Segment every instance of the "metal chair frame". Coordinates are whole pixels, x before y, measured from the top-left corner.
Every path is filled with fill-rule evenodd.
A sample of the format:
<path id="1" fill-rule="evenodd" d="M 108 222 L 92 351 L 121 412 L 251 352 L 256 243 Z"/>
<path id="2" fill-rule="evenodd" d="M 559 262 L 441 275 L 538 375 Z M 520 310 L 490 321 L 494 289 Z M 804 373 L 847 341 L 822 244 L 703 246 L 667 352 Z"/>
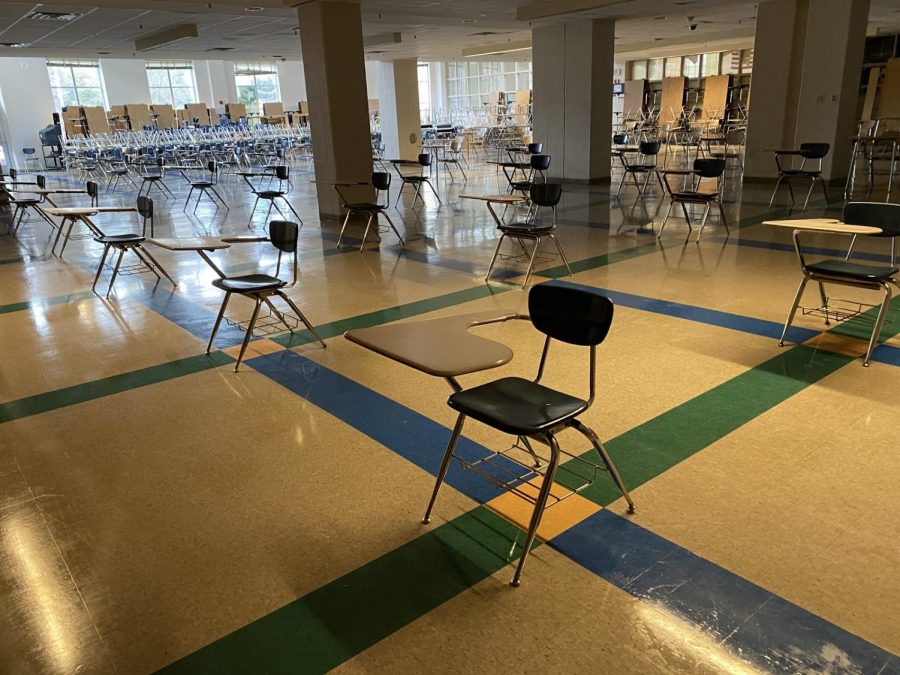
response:
<path id="1" fill-rule="evenodd" d="M 817 181 L 821 183 L 826 205 L 830 204 L 826 184 L 821 175 L 824 158 L 830 150 L 829 144 L 817 143 L 800 143 L 800 150 L 773 150 L 777 169 L 779 174 L 769 202 L 769 209 L 773 205 L 775 197 L 782 182 L 786 182 L 791 200 L 791 205 L 795 205 L 795 198 L 791 181 L 795 179 L 810 180 L 810 185 L 802 209 L 806 211 L 812 191 Z M 801 164 L 798 169 L 786 168 L 781 164 L 781 157 L 801 158 Z M 806 162 L 811 159 L 819 161 L 817 167 L 811 170 L 806 168 Z"/>
<path id="2" fill-rule="evenodd" d="M 352 213 L 362 213 L 368 216 L 365 230 L 358 250 L 363 251 L 373 218 L 380 234 L 388 231 L 388 228 L 381 228 L 378 224 L 378 217 L 383 215 L 388 222 L 390 229 L 394 231 L 400 242 L 401 247 L 406 243 L 387 212 L 390 205 L 390 193 L 391 175 L 387 172 L 372 172 L 372 183 L 339 183 L 334 186 L 342 202 L 342 207 L 347 210 L 336 247 L 340 247 L 342 239 Z M 347 187 L 371 185 L 375 191 L 375 201 L 371 203 L 358 203 L 350 202 L 342 189 Z M 386 195 L 386 200 L 384 204 L 379 203 L 379 197 L 383 191 Z"/>

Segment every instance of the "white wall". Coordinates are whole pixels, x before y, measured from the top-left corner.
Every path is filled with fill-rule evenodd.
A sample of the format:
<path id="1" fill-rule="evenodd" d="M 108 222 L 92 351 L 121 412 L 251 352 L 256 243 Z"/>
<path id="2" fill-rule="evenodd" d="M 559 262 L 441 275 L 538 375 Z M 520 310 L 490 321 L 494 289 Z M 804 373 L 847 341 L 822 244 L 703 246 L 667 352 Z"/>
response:
<path id="1" fill-rule="evenodd" d="M 108 105 L 118 105 L 142 103 L 151 104 L 149 85 L 146 70 L 146 62 L 142 59 L 100 59 L 100 68 L 106 92 Z"/>
<path id="2" fill-rule="evenodd" d="M 277 63 L 277 70 L 280 93 L 280 98 L 285 110 L 296 110 L 299 102 L 307 100 L 305 76 L 302 61 L 291 60 Z"/>
<path id="3" fill-rule="evenodd" d="M 12 159 L 11 165 L 19 169 L 25 168 L 21 153 L 22 147 L 35 147 L 41 152 L 38 131 L 52 122 L 52 114 L 55 110 L 45 58 L 0 58 L 0 109 L 2 113 L 3 133 L 6 145 L 8 159 Z"/>
<path id="4" fill-rule="evenodd" d="M 225 103 L 237 103 L 237 92 L 234 79 L 233 61 L 205 60 L 194 60 L 193 64 L 195 75 L 199 102 L 206 103 L 221 113 L 225 113 Z"/>

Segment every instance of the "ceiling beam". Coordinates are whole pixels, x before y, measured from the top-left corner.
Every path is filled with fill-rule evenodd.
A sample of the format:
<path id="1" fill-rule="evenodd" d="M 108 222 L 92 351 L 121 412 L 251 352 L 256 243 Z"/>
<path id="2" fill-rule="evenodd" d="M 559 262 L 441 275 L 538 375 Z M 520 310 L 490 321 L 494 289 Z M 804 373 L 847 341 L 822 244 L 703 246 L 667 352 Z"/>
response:
<path id="1" fill-rule="evenodd" d="M 570 13 L 578 12 L 632 2 L 634 0 L 557 0 L 553 2 L 545 2 L 522 6 L 517 9 L 517 20 L 522 21 L 529 21 L 557 16 Z"/>

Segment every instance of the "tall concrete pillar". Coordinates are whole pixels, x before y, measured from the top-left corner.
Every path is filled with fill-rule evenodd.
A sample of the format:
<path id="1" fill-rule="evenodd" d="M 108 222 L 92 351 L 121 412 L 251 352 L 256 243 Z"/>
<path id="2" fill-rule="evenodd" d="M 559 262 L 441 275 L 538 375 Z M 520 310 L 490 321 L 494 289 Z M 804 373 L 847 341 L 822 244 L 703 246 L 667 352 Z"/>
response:
<path id="1" fill-rule="evenodd" d="M 421 129 L 417 70 L 418 64 L 414 58 L 377 63 L 380 118 L 381 122 L 382 140 L 385 146 L 384 156 L 388 159 L 404 159 L 415 160 L 420 152 Z"/>
<path id="2" fill-rule="evenodd" d="M 823 178 L 841 181 L 847 176 L 851 147 L 848 139 L 855 133 L 862 62 L 870 0 L 769 0 L 758 5 L 745 167 L 745 178 L 771 178 L 777 175 L 771 149 L 796 148 L 803 142 L 827 142 L 833 147 L 823 163 Z"/>
<path id="3" fill-rule="evenodd" d="M 341 213 L 340 202 L 332 184 L 339 182 L 370 181 L 372 169 L 372 158 L 360 9 L 357 3 L 314 0 L 298 7 L 301 44 L 308 100 L 320 216 L 324 219 L 338 219 Z"/>
<path id="4" fill-rule="evenodd" d="M 601 182 L 609 179 L 612 124 L 612 93 L 615 21 L 594 19 L 572 21 L 557 25 L 535 28 L 532 33 L 533 71 L 533 141 L 544 143 L 544 152 L 552 156 L 549 174 L 553 178 L 583 182 Z"/>

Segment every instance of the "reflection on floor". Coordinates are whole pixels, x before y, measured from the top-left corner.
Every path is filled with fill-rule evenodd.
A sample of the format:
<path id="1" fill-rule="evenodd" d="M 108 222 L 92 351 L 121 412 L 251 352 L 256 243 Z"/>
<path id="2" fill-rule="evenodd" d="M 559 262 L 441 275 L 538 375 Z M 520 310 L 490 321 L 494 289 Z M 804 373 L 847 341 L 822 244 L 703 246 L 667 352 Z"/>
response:
<path id="1" fill-rule="evenodd" d="M 324 350 L 304 331 L 263 336 L 253 342 L 240 373 L 231 372 L 240 329 L 224 327 L 210 356 L 204 350 L 222 294 L 210 284 L 216 274 L 196 253 L 152 249 L 179 286 L 138 274 L 119 279 L 108 299 L 89 292 L 101 249 L 90 238 L 71 242 L 64 262 L 47 254 L 50 226 L 34 216 L 0 245 L 0 673 L 209 672 L 490 672 L 549 669 L 591 672 L 900 672 L 900 526 L 897 517 L 899 320 L 891 316 L 869 369 L 858 359 L 867 327 L 827 327 L 813 315 L 800 317 L 784 349 L 776 344 L 800 272 L 788 234 L 759 223 L 788 213 L 784 206 L 768 210 L 768 190 L 727 179 L 724 196 L 731 237 L 712 214 L 702 241 L 674 216 L 660 241 L 655 237 L 667 204 L 653 181 L 642 198 L 631 185 L 611 200 L 608 187 L 566 186 L 557 231 L 579 283 L 605 288 L 617 306 L 612 332 L 599 351 L 599 397 L 586 419 L 607 441 L 639 508 L 630 516 L 605 478 L 558 512 L 531 557 L 520 589 L 507 586 L 521 536 L 509 498 L 453 469 L 430 526 L 419 524 L 454 416 L 446 405 L 447 384 L 361 349 L 339 337 L 350 328 L 494 308 L 525 309 L 521 261 L 505 261 L 483 282 L 498 232 L 483 203 L 460 199 L 460 194 L 506 192 L 503 175 L 479 162 L 466 184 L 441 174 L 436 181 L 444 206 L 429 195 L 413 209 L 411 192 L 391 214 L 408 241 L 401 248 L 392 232 L 358 250 L 361 225 L 351 225 L 348 246 L 336 249 L 338 225 L 318 223 L 314 186 L 301 174 L 288 198 L 301 217 L 299 282 L 289 293 L 328 342 Z M 225 178 L 220 190 L 231 210 L 182 207 L 188 184 L 175 175 L 166 179 L 180 201 L 155 195 L 157 237 L 245 234 L 253 201 L 244 183 Z M 524 322 L 479 328 L 516 352 L 502 373 L 532 377 L 542 341 Z M 275 269 L 275 250 L 266 244 L 239 244 L 210 256 L 227 274 Z M 586 382 L 583 362 L 574 354 L 555 359 L 547 383 L 576 392 Z M 474 448 L 504 448 L 511 439 L 474 424 L 465 431 Z M 107 233 L 137 231 L 135 215 L 110 212 L 95 219 Z M 560 260 L 541 261 L 534 281 L 568 277 Z M 823 253 L 842 254 L 848 241 L 819 235 L 810 240 Z M 235 297 L 226 315 L 235 322 L 249 318 L 251 303 Z M 121 190 L 101 195 L 101 204 L 133 204 L 134 195 Z M 463 377 L 466 386 L 497 377 L 496 371 Z M 885 252 L 867 243 L 860 256 L 883 260 Z M 59 205 L 87 204 L 86 196 L 64 195 Z M 815 194 L 807 217 L 827 212 Z M 579 437 L 562 435 L 561 442 L 578 452 Z"/>

